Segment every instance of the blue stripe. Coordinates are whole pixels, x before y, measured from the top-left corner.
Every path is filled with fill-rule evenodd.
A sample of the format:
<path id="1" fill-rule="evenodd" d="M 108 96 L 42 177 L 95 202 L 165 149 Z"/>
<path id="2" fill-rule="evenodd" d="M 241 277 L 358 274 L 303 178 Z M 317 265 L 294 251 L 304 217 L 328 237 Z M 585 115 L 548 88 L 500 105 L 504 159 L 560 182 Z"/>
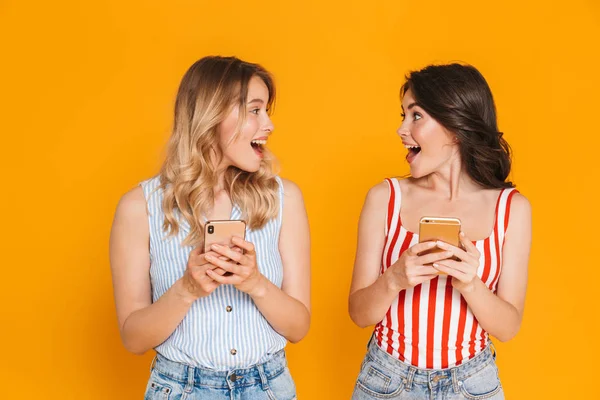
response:
<path id="1" fill-rule="evenodd" d="M 197 300 L 181 323 L 167 340 L 156 347 L 156 351 L 170 360 L 190 365 L 224 371 L 239 368 L 244 368 L 267 361 L 271 355 L 284 348 L 287 342 L 285 338 L 277 333 L 263 316 L 248 295 L 239 291 L 231 285 L 221 285 L 209 296 Z M 159 187 L 159 176 L 141 183 L 148 206 L 150 237 L 150 271 L 153 302 L 161 297 L 185 272 L 188 256 L 193 247 L 180 245 L 189 232 L 189 225 L 182 220 L 178 235 L 168 240 L 162 228 L 164 217 L 162 210 L 163 194 Z M 276 177 L 279 187 L 280 210 L 278 218 L 271 220 L 260 230 L 246 230 L 246 239 L 255 245 L 259 270 L 276 286 L 281 287 L 283 276 L 283 266 L 278 246 L 283 212 L 283 185 L 281 179 Z M 235 205 L 231 215 L 232 219 L 239 219 L 242 211 Z M 225 309 L 228 305 L 232 307 L 232 311 L 228 313 Z M 230 354 L 232 349 L 238 352 L 234 355 Z"/>

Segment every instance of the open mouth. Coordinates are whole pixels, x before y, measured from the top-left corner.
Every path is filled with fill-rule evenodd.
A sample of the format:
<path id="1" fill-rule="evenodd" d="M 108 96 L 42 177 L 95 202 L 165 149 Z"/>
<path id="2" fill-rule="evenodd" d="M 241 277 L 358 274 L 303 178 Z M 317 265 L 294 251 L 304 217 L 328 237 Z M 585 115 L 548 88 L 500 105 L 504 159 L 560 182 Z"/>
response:
<path id="1" fill-rule="evenodd" d="M 256 140 L 252 140 L 251 142 L 251 146 L 255 152 L 259 157 L 262 157 L 264 152 L 264 146 L 266 145 L 267 141 L 267 140 L 258 139 Z"/>
<path id="2" fill-rule="evenodd" d="M 405 147 L 408 149 L 408 153 L 406 157 L 406 158 L 410 165 L 411 164 L 421 151 L 421 147 L 417 145 L 406 145 L 405 143 Z"/>

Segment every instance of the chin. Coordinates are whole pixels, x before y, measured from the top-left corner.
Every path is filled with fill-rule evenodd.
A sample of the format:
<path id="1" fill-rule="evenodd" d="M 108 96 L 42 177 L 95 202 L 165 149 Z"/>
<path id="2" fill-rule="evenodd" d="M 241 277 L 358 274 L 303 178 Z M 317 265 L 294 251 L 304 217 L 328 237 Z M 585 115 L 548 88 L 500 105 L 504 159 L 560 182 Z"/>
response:
<path id="1" fill-rule="evenodd" d="M 252 173 L 259 171 L 261 164 L 260 162 L 256 163 L 248 163 L 240 164 L 236 165 L 236 167 L 245 172 Z"/>
<path id="2" fill-rule="evenodd" d="M 418 179 L 426 176 L 430 174 L 432 172 L 426 172 L 422 170 L 413 168 L 410 169 L 410 174 L 412 178 Z"/>

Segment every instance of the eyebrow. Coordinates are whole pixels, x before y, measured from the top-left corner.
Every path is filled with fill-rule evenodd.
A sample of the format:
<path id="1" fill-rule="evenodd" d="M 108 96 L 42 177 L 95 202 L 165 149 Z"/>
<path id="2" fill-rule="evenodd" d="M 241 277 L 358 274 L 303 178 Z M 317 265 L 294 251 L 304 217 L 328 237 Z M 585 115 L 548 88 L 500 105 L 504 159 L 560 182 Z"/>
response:
<path id="1" fill-rule="evenodd" d="M 412 103 L 407 106 L 407 110 L 410 110 L 416 106 L 421 107 L 417 102 L 414 102 Z M 402 110 L 404 110 L 404 107 L 401 105 Z"/>
<path id="2" fill-rule="evenodd" d="M 248 104 L 250 104 L 256 102 L 263 104 L 264 104 L 264 101 L 261 99 L 255 98 L 257 99 L 254 99 L 248 102 Z"/>

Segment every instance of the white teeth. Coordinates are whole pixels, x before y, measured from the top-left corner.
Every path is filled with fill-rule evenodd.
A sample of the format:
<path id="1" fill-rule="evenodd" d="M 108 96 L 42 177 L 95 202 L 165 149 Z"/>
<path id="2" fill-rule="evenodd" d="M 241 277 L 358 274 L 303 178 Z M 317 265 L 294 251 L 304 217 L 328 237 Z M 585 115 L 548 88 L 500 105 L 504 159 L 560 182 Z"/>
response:
<path id="1" fill-rule="evenodd" d="M 420 146 L 416 145 L 406 145 L 404 146 L 408 149 L 420 148 Z"/>
<path id="2" fill-rule="evenodd" d="M 252 140 L 251 143 L 262 145 L 265 145 L 267 142 L 267 140 Z"/>

